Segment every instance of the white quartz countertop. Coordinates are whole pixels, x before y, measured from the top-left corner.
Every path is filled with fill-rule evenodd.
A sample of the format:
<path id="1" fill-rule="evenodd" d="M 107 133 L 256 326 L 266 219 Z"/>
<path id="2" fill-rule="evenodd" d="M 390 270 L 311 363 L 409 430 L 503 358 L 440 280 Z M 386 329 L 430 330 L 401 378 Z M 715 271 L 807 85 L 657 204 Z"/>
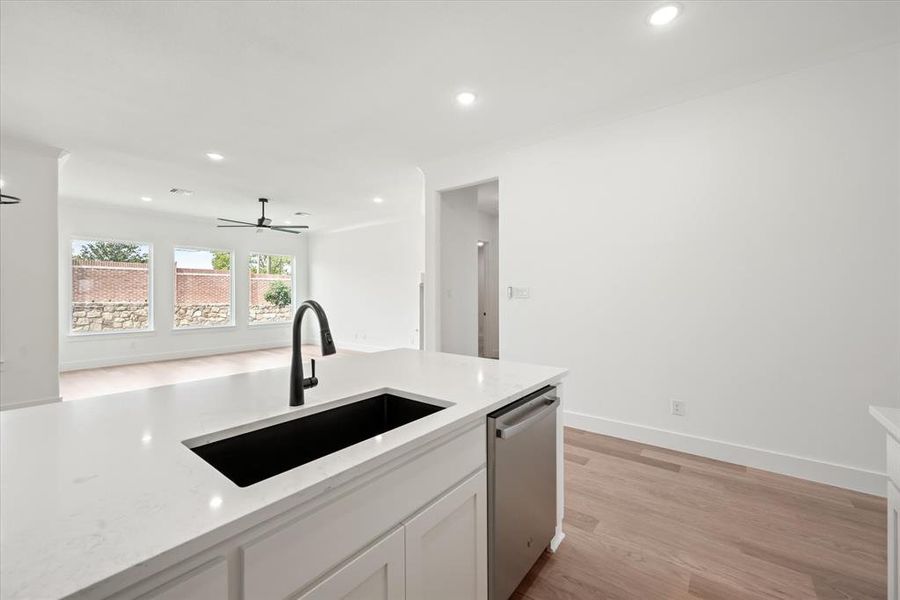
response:
<path id="1" fill-rule="evenodd" d="M 397 350 L 371 354 L 334 357 L 317 362 L 319 386 L 306 391 L 306 406 L 288 407 L 289 369 L 281 368 L 15 410 L 0 412 L 0 598 L 62 598 L 150 561 L 175 556 L 181 548 L 218 542 L 271 516 L 273 503 L 281 509 L 300 503 L 541 387 L 561 380 L 566 369 L 411 350 Z M 186 447 L 182 441 L 227 430 L 257 429 L 261 420 L 274 423 L 380 393 L 387 392 L 450 406 L 435 414 L 245 488 L 238 487 Z"/>
<path id="2" fill-rule="evenodd" d="M 900 441 L 900 408 L 896 408 L 876 406 L 870 406 L 869 412 L 894 438 Z"/>

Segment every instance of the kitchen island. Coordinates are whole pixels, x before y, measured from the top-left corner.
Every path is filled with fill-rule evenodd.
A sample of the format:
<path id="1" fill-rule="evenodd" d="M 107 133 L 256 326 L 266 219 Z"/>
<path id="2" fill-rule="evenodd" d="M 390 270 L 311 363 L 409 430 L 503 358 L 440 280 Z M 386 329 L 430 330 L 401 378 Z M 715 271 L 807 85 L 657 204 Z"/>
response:
<path id="1" fill-rule="evenodd" d="M 308 390 L 304 407 L 288 407 L 289 369 L 274 369 L 0 413 L 0 595 L 1 599 L 78 597 L 91 598 L 335 598 L 372 586 L 385 598 L 420 597 L 435 586 L 473 598 L 486 597 L 485 498 L 485 417 L 489 412 L 552 384 L 562 398 L 565 369 L 410 350 L 337 357 L 318 363 L 319 386 Z M 437 412 L 246 487 L 239 487 L 193 452 L 192 448 L 386 393 L 443 408 Z M 562 540 L 562 431 L 557 434 L 557 525 L 554 546 Z"/>

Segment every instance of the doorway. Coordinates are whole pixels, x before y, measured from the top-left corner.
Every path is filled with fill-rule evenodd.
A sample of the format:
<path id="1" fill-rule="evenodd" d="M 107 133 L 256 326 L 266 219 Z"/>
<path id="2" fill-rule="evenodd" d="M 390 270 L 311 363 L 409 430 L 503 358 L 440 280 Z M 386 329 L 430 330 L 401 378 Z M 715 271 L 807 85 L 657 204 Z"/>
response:
<path id="1" fill-rule="evenodd" d="M 498 295 L 496 242 L 485 240 L 477 241 L 478 295 L 478 357 L 499 359 L 499 325 L 498 312 L 499 308 Z"/>
<path id="2" fill-rule="evenodd" d="M 440 351 L 499 359 L 499 182 L 496 180 L 440 193 L 440 279 L 439 283 Z"/>

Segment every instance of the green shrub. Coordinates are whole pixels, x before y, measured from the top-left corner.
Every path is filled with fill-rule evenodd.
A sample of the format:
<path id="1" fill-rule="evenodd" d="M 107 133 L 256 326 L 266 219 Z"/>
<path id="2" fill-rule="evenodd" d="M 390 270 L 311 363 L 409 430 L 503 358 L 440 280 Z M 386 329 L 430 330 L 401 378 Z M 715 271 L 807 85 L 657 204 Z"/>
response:
<path id="1" fill-rule="evenodd" d="M 282 281 L 277 281 L 272 283 L 264 295 L 265 300 L 269 303 L 278 307 L 282 308 L 291 304 L 291 290 L 289 285 Z"/>

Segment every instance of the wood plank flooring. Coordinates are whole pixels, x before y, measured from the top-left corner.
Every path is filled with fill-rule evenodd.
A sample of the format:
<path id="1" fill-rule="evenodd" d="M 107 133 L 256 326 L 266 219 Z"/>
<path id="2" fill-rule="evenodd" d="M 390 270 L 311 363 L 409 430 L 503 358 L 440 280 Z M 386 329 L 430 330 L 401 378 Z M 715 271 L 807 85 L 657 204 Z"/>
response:
<path id="1" fill-rule="evenodd" d="M 567 428 L 565 438 L 566 538 L 556 554 L 545 553 L 513 596 L 517 600 L 698 600 L 746 600 L 769 599 L 800 600 L 884 600 L 886 596 L 886 501 L 881 498 L 623 440 Z"/>
<path id="2" fill-rule="evenodd" d="M 157 386 L 224 376 L 239 373 L 289 366 L 291 357 L 291 347 L 278 348 L 165 361 L 143 363 L 65 372 L 60 374 L 60 393 L 64 401 L 147 388 Z M 321 356 L 320 346 L 304 345 L 302 349 L 304 358 Z M 337 354 L 352 354 L 352 351 L 339 350 Z"/>

